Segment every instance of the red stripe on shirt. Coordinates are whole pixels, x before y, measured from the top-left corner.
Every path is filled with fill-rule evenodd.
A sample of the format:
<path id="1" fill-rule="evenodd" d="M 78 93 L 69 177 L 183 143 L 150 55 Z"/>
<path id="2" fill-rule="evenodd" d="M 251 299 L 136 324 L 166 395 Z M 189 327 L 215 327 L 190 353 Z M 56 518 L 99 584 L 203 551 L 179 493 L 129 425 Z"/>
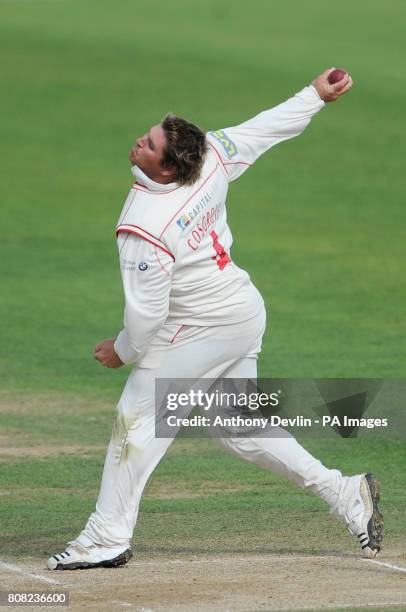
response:
<path id="1" fill-rule="evenodd" d="M 171 343 L 175 343 L 174 342 L 176 338 L 180 332 L 185 326 L 186 325 L 181 325 L 178 331 L 176 332 L 171 341 Z"/>
<path id="2" fill-rule="evenodd" d="M 201 190 L 216 171 L 219 165 L 218 162 L 216 166 L 213 170 L 203 183 L 187 200 L 176 212 L 169 221 L 162 231 L 159 237 L 160 240 L 166 230 L 173 220 L 174 218 L 178 216 L 180 212 L 197 193 Z"/>
<path id="3" fill-rule="evenodd" d="M 151 240 L 147 238 L 135 230 L 126 229 L 122 229 L 118 228 L 116 231 L 116 234 L 123 233 L 130 233 L 134 235 L 136 235 L 140 237 L 151 244 L 152 244 L 168 254 L 175 262 L 175 258 L 171 252 L 165 248 L 160 244 L 158 244 L 153 240 Z M 157 239 L 151 235 L 155 240 L 159 240 Z M 143 231 L 146 231 L 141 228 L 139 228 Z"/>

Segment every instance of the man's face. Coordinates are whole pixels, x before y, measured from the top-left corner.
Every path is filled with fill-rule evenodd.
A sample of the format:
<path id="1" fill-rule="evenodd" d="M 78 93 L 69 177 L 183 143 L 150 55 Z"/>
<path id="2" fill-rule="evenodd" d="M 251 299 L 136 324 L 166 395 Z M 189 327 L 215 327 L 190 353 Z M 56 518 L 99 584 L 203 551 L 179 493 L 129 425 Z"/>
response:
<path id="1" fill-rule="evenodd" d="M 169 169 L 163 169 L 161 165 L 165 148 L 167 143 L 166 135 L 160 123 L 151 127 L 149 131 L 135 142 L 129 153 L 129 158 L 132 165 L 137 165 L 148 177 L 157 182 L 162 183 L 168 183 L 174 180 L 173 170 Z"/>

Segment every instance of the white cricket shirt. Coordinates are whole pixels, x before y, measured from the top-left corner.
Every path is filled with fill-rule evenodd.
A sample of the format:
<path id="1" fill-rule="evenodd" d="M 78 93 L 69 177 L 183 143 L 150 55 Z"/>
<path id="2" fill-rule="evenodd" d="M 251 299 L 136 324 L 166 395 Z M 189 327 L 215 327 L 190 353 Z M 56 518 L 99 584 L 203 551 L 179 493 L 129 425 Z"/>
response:
<path id="1" fill-rule="evenodd" d="M 233 263 L 231 253 L 232 235 L 227 223 L 226 204 L 228 184 L 240 176 L 265 152 L 278 143 L 301 134 L 312 118 L 325 104 L 313 86 L 309 86 L 283 103 L 237 126 L 207 133 L 208 151 L 200 178 L 191 186 L 180 186 L 175 183 L 164 185 L 153 181 L 135 165 L 132 170 L 136 180 L 126 200 L 116 228 L 123 285 L 125 297 L 124 327 L 116 339 L 115 349 L 123 363 L 137 363 L 164 322 L 182 325 L 213 326 L 242 322 L 256 316 L 263 308 L 263 300 L 246 272 Z"/>

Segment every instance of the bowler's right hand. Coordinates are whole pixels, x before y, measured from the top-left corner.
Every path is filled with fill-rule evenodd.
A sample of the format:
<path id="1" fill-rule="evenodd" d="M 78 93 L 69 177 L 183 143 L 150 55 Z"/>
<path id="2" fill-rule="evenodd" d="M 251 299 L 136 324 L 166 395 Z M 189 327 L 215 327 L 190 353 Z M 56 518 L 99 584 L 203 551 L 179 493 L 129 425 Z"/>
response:
<path id="1" fill-rule="evenodd" d="M 349 91 L 353 84 L 352 79 L 348 73 L 346 73 L 342 80 L 341 80 L 331 85 L 328 81 L 328 76 L 335 68 L 333 67 L 326 70 L 313 81 L 312 84 L 317 91 L 321 99 L 327 102 L 335 101 L 341 96 Z"/>

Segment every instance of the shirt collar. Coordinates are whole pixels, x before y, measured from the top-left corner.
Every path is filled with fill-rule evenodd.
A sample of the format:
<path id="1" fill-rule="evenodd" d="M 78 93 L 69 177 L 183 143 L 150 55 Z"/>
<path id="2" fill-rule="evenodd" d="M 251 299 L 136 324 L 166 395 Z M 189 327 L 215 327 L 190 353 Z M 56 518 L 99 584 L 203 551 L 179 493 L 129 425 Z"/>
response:
<path id="1" fill-rule="evenodd" d="M 131 167 L 131 171 L 137 182 L 141 185 L 145 186 L 148 190 L 158 192 L 165 192 L 170 191 L 179 187 L 179 186 L 176 182 L 163 184 L 154 181 L 150 178 L 136 165 Z"/>

